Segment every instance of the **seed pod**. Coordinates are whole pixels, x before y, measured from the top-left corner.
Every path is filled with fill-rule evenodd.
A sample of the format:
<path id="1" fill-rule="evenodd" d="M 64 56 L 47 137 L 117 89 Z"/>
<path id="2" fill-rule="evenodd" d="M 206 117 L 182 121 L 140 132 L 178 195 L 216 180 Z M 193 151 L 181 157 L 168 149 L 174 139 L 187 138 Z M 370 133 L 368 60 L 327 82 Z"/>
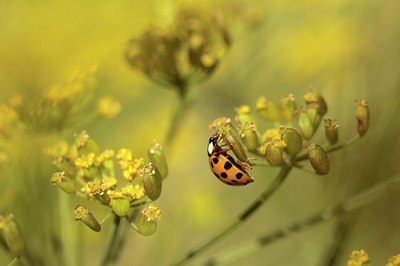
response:
<path id="1" fill-rule="evenodd" d="M 317 93 L 315 89 L 311 89 L 304 95 L 304 99 L 308 107 L 312 107 L 311 106 L 317 109 L 318 113 L 321 117 L 325 115 L 327 112 L 328 108 L 326 102 L 323 97 L 319 94 Z"/>
<path id="2" fill-rule="evenodd" d="M 281 118 L 287 121 L 291 121 L 293 119 L 297 106 L 295 99 L 292 93 L 288 95 L 284 96 L 281 101 L 280 108 L 280 110 Z"/>
<path id="3" fill-rule="evenodd" d="M 276 122 L 279 118 L 279 113 L 277 105 L 272 101 L 264 97 L 259 97 L 256 104 L 256 109 L 259 115 L 264 119 L 269 122 Z"/>
<path id="4" fill-rule="evenodd" d="M 139 233 L 146 236 L 152 235 L 156 230 L 157 228 L 157 223 L 158 221 L 161 217 L 161 210 L 155 206 L 151 205 L 143 209 L 139 215 L 136 225 Z"/>
<path id="5" fill-rule="evenodd" d="M 71 194 L 75 193 L 75 186 L 72 180 L 69 178 L 65 176 L 65 172 L 57 172 L 53 174 L 50 180 L 50 182 L 52 185 L 56 185 L 65 192 Z"/>
<path id="6" fill-rule="evenodd" d="M 331 145 L 336 144 L 338 141 L 339 136 L 338 134 L 338 130 L 339 126 L 336 122 L 336 120 L 329 119 L 325 119 L 324 122 L 325 129 L 325 133 L 326 137 Z"/>
<path id="7" fill-rule="evenodd" d="M 356 112 L 357 126 L 357 130 L 359 134 L 361 137 L 364 136 L 367 131 L 369 127 L 369 110 L 367 102 L 364 100 L 360 100 L 356 102 Z"/>
<path id="8" fill-rule="evenodd" d="M 165 179 L 168 174 L 168 167 L 164 153 L 160 144 L 158 143 L 153 143 L 150 147 L 148 151 L 148 157 L 150 161 L 154 164 L 160 173 L 163 180 L 164 179 Z"/>
<path id="9" fill-rule="evenodd" d="M 119 216 L 122 217 L 124 217 L 129 213 L 130 209 L 130 201 L 129 199 L 124 197 L 125 198 L 112 198 L 110 202 L 110 206 L 112 207 L 114 213 Z"/>
<path id="10" fill-rule="evenodd" d="M 302 134 L 305 139 L 310 139 L 314 133 L 314 128 L 307 114 L 303 112 L 300 112 L 298 118 L 298 123 L 300 130 Z"/>
<path id="11" fill-rule="evenodd" d="M 318 112 L 318 109 L 316 107 L 310 106 L 309 106 L 306 111 L 307 116 L 308 116 L 311 123 L 315 131 L 317 129 L 321 121 L 322 117 Z"/>
<path id="12" fill-rule="evenodd" d="M 101 226 L 97 220 L 89 210 L 85 207 L 81 206 L 77 206 L 74 211 L 73 213 L 73 217 L 75 221 L 81 221 L 92 230 L 96 232 L 100 232 L 101 230 Z"/>
<path id="13" fill-rule="evenodd" d="M 253 151 L 253 152 L 257 150 L 259 143 L 258 135 L 257 134 L 254 124 L 244 123 L 246 124 L 241 124 L 239 128 L 239 133 L 242 141 L 248 150 Z"/>
<path id="14" fill-rule="evenodd" d="M 157 221 L 150 220 L 150 222 L 147 218 L 143 213 L 140 213 L 136 225 L 139 233 L 145 236 L 149 236 L 153 234 L 157 229 L 157 225 L 158 225 Z"/>
<path id="15" fill-rule="evenodd" d="M 281 140 L 285 142 L 286 144 L 286 148 L 285 146 L 284 150 L 288 155 L 293 156 L 297 155 L 302 149 L 303 148 L 302 143 L 302 137 L 298 131 L 293 128 L 286 128 L 281 135 Z"/>
<path id="16" fill-rule="evenodd" d="M 161 193 L 162 189 L 162 178 L 160 173 L 156 166 L 151 163 L 149 163 L 141 168 L 140 171 L 140 175 L 142 176 L 142 180 L 144 188 L 149 199 L 153 200 L 154 201 L 158 199 Z"/>
<path id="17" fill-rule="evenodd" d="M 54 164 L 59 172 L 64 172 L 69 176 L 73 176 L 77 173 L 76 172 L 74 165 L 65 157 L 61 156 L 57 157 L 54 157 L 52 160 L 53 166 Z"/>
<path id="18" fill-rule="evenodd" d="M 231 132 L 228 132 L 223 135 L 224 140 L 228 143 L 228 144 L 233 153 L 236 155 L 237 159 L 238 159 L 243 162 L 246 162 L 248 158 L 244 148 L 243 147 L 239 141 Z"/>
<path id="19" fill-rule="evenodd" d="M 8 214 L 6 215 L 0 215 L 0 229 L 4 230 L 4 235 L 5 241 L 9 249 L 14 256 L 18 258 L 22 257 L 25 252 L 25 240 L 21 229 L 15 219 L 13 214 Z"/>
<path id="20" fill-rule="evenodd" d="M 272 166 L 278 166 L 282 164 L 283 162 L 283 152 L 281 147 L 279 147 L 279 142 L 281 141 L 276 141 L 268 143 L 266 147 L 264 156 L 268 163 Z"/>
<path id="21" fill-rule="evenodd" d="M 312 143 L 311 143 L 307 145 L 306 149 L 308 154 L 309 160 L 312 166 L 317 173 L 323 175 L 328 173 L 329 169 L 329 160 L 327 155 L 325 151 L 319 145 Z"/>

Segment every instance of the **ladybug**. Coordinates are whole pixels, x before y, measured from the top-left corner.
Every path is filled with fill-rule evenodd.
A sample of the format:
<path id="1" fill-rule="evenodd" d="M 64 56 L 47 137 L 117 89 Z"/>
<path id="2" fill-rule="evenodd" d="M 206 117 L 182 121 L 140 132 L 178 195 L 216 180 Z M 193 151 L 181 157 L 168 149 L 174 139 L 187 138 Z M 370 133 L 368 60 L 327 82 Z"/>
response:
<path id="1" fill-rule="evenodd" d="M 221 146 L 218 145 L 218 135 L 214 135 L 210 137 L 207 151 L 209 159 L 209 163 L 211 170 L 218 179 L 224 183 L 229 185 L 238 186 L 242 186 L 254 182 L 254 179 L 245 171 L 245 166 L 236 161 L 233 157 L 227 154 L 227 150 L 223 150 Z"/>

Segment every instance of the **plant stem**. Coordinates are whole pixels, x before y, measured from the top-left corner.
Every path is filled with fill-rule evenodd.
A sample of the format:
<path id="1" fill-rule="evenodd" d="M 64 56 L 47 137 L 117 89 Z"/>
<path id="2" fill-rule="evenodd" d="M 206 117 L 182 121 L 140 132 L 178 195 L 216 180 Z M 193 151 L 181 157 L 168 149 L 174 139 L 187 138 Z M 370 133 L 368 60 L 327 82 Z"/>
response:
<path id="1" fill-rule="evenodd" d="M 400 173 L 380 183 L 362 191 L 355 195 L 337 204 L 329 206 L 305 219 L 296 222 L 286 227 L 264 235 L 252 242 L 248 243 L 241 243 L 241 245 L 236 248 L 229 248 L 229 251 L 220 253 L 220 255 L 209 260 L 204 264 L 209 265 L 224 265 L 237 260 L 238 259 L 249 255 L 278 240 L 285 238 L 293 233 L 299 233 L 323 222 L 325 222 L 337 217 L 354 211 L 378 199 L 391 189 L 395 189 L 400 182 Z"/>
<path id="2" fill-rule="evenodd" d="M 358 135 L 356 135 L 345 142 L 339 145 L 332 146 L 324 151 L 327 153 L 328 153 L 345 148 L 353 144 L 360 139 L 360 136 Z M 304 160 L 308 159 L 308 155 L 306 154 L 304 154 L 297 157 L 296 158 L 296 162 L 304 161 Z"/>
<path id="3" fill-rule="evenodd" d="M 118 241 L 117 240 L 118 232 L 120 227 L 121 221 L 121 217 L 117 216 L 119 215 L 114 215 L 114 221 L 111 231 L 112 229 L 111 234 L 107 248 L 106 255 L 105 255 L 101 264 L 101 266 L 104 266 L 111 265 L 115 259 L 115 258 L 113 255 L 112 257 L 114 248 Z"/>
<path id="4" fill-rule="evenodd" d="M 59 195 L 58 203 L 59 205 L 59 213 L 61 237 L 62 241 L 63 259 L 65 265 L 75 266 L 77 263 L 76 245 L 72 225 L 71 213 L 70 211 L 71 209 L 69 199 L 69 195 L 59 189 L 58 195 Z"/>
<path id="5" fill-rule="evenodd" d="M 242 212 L 238 217 L 238 218 L 228 225 L 215 235 L 198 247 L 193 249 L 187 253 L 185 257 L 174 265 L 183 265 L 187 263 L 191 260 L 205 251 L 217 242 L 230 233 L 240 225 L 242 224 L 254 214 L 267 200 L 281 185 L 288 175 L 292 167 L 290 166 L 283 166 L 280 170 L 276 177 L 262 193 L 248 206 Z"/>
<path id="6" fill-rule="evenodd" d="M 187 103 L 187 89 L 183 84 L 182 86 L 178 91 L 179 95 L 178 102 L 172 117 L 171 120 L 169 128 L 167 132 L 165 143 L 166 146 L 169 146 L 172 142 L 180 125 Z"/>

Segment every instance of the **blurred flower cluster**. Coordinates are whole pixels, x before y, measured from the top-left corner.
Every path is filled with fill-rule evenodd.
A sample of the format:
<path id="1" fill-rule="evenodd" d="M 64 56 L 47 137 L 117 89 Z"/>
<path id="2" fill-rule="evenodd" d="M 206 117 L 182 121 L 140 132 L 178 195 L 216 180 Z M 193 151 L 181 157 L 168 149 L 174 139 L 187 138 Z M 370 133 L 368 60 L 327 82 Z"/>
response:
<path id="1" fill-rule="evenodd" d="M 231 33 L 228 27 L 227 21 L 232 22 L 241 9 L 232 5 L 223 11 L 214 10 L 211 13 L 210 10 L 203 10 L 199 6 L 193 7 L 187 7 L 179 9 L 171 25 L 164 27 L 153 26 L 148 29 L 139 37 L 130 40 L 129 44 L 125 52 L 125 57 L 128 63 L 132 68 L 140 71 L 152 80 L 164 86 L 177 88 L 181 93 L 185 93 L 186 88 L 191 84 L 198 83 L 209 77 L 214 72 L 227 48 L 231 45 L 232 41 Z M 252 23 L 257 16 L 254 13 Z"/>
<path id="2" fill-rule="evenodd" d="M 368 253 L 364 250 L 362 249 L 360 250 L 356 250 L 352 251 L 349 257 L 347 264 L 347 266 L 367 266 L 371 265 L 370 262 Z M 387 264 L 384 265 L 386 266 L 399 266 L 400 264 L 400 255 L 396 255 L 390 258 L 389 257 Z"/>
<path id="3" fill-rule="evenodd" d="M 137 217 L 131 217 L 130 212 L 135 208 L 150 203 L 158 199 L 161 193 L 163 180 L 168 175 L 168 169 L 165 157 L 160 144 L 154 142 L 148 150 L 148 162 L 142 157 L 134 156 L 133 151 L 124 147 L 118 151 L 108 150 L 101 151 L 96 141 L 89 136 L 85 130 L 75 136 L 75 141 L 71 146 L 64 142 L 48 149 L 48 153 L 53 159 L 53 163 L 57 169 L 50 179 L 51 184 L 56 185 L 65 192 L 89 199 L 112 209 L 113 213 L 120 217 L 127 217 L 135 226 L 139 233 L 150 236 L 156 230 L 157 222 L 161 215 L 161 211 L 153 205 L 143 208 Z M 74 212 L 74 218 L 83 222 L 94 231 L 101 231 L 101 226 L 92 213 L 85 207 L 78 205 Z M 121 172 L 121 178 L 116 177 Z"/>
<path id="4" fill-rule="evenodd" d="M 338 144 L 339 138 L 339 126 L 336 119 L 323 119 L 328 110 L 327 104 L 322 96 L 314 89 L 310 89 L 303 97 L 306 106 L 300 106 L 292 94 L 283 96 L 279 104 L 264 97 L 259 97 L 256 104 L 256 111 L 261 120 L 274 126 L 261 130 L 249 105 L 244 105 L 235 109 L 236 114 L 235 119 L 238 123 L 238 127 L 234 127 L 229 118 L 223 117 L 215 119 L 209 127 L 216 130 L 220 140 L 224 142 L 240 161 L 249 162 L 246 150 L 256 157 L 264 157 L 270 166 L 296 165 L 297 160 L 308 159 L 312 167 L 317 174 L 327 174 L 329 170 L 329 161 L 326 150 Z M 362 136 L 367 132 L 369 125 L 369 113 L 368 106 L 364 99 L 356 102 L 356 114 L 358 137 Z M 310 141 L 322 123 L 324 126 L 327 143 L 320 145 Z"/>
<path id="5" fill-rule="evenodd" d="M 7 138 L 26 130 L 32 132 L 47 133 L 58 132 L 77 125 L 91 121 L 97 118 L 111 118 L 118 114 L 121 108 L 119 102 L 110 97 L 105 97 L 98 99 L 98 104 L 97 109 L 91 106 L 94 99 L 94 93 L 96 86 L 96 82 L 95 75 L 98 69 L 95 66 L 85 70 L 78 70 L 64 81 L 52 85 L 47 88 L 42 96 L 35 100 L 37 96 L 17 94 L 10 98 L 7 103 L 0 105 L 0 138 Z"/>

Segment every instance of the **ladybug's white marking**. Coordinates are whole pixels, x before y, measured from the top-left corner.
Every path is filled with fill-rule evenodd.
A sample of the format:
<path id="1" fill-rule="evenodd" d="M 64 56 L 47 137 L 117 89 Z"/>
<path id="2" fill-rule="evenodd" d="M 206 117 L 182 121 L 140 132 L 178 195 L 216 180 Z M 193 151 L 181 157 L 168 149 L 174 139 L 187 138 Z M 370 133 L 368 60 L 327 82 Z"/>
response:
<path id="1" fill-rule="evenodd" d="M 214 144 L 211 142 L 209 142 L 208 149 L 208 155 L 210 156 L 214 151 Z"/>

